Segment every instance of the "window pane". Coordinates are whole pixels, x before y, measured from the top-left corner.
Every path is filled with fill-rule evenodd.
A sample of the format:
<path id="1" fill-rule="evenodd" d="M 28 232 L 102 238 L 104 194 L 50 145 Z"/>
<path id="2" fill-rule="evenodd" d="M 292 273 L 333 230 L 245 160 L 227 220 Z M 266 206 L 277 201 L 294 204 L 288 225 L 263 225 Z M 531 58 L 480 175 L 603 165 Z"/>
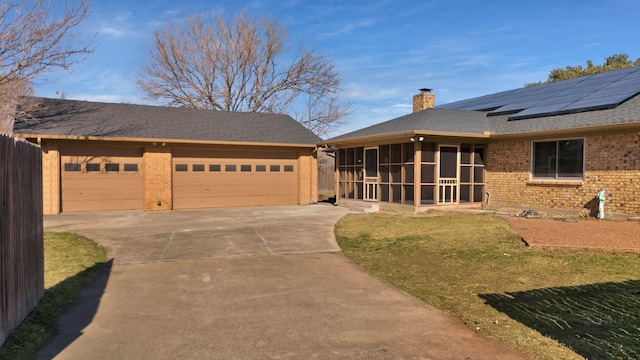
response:
<path id="1" fill-rule="evenodd" d="M 81 165 L 79 164 L 69 163 L 65 163 L 64 166 L 64 170 L 67 171 L 81 171 Z"/>
<path id="2" fill-rule="evenodd" d="M 575 140 L 563 140 L 558 142 L 558 177 L 582 177 L 583 173 L 583 139 L 577 139 Z"/>
<path id="3" fill-rule="evenodd" d="M 552 142 L 538 142 L 534 143 L 534 156 L 533 173 L 535 177 L 555 177 L 556 161 L 556 142 L 554 141 Z"/>
<path id="4" fill-rule="evenodd" d="M 407 183 L 413 183 L 414 181 L 414 165 L 412 164 L 407 164 L 409 165 L 404 165 L 405 173 L 405 178 L 404 182 Z"/>
<path id="5" fill-rule="evenodd" d="M 217 164 L 210 164 L 209 167 L 209 171 L 212 172 L 220 172 L 221 170 L 221 165 Z"/>
<path id="6" fill-rule="evenodd" d="M 455 147 L 451 147 L 442 146 L 440 149 L 440 178 L 457 178 L 457 155 L 458 149 Z"/>
<path id="7" fill-rule="evenodd" d="M 362 147 L 357 147 L 359 148 L 355 148 L 355 165 L 363 165 L 364 155 L 364 148 Z"/>
<path id="8" fill-rule="evenodd" d="M 484 146 L 478 145 L 475 146 L 474 159 L 474 164 L 477 165 L 484 165 Z"/>
<path id="9" fill-rule="evenodd" d="M 251 165 L 243 164 L 241 166 L 241 172 L 251 172 L 252 167 Z"/>
<path id="10" fill-rule="evenodd" d="M 473 190 L 474 188 L 473 201 L 476 202 L 481 202 L 483 201 L 484 189 L 484 185 L 474 185 Z"/>
<path id="11" fill-rule="evenodd" d="M 89 172 L 99 172 L 100 170 L 100 164 L 86 164 L 86 171 Z"/>
<path id="12" fill-rule="evenodd" d="M 204 164 L 193 164 L 192 167 L 192 171 L 195 172 L 204 172 Z"/>
<path id="13" fill-rule="evenodd" d="M 462 144 L 461 147 L 461 158 L 460 160 L 461 164 L 471 164 L 471 145 L 467 144 Z"/>
<path id="14" fill-rule="evenodd" d="M 347 149 L 346 150 L 346 157 L 347 155 L 346 165 L 354 165 L 355 163 L 355 149 L 353 148 L 349 148 Z"/>
<path id="15" fill-rule="evenodd" d="M 434 192 L 435 186 L 433 185 L 429 185 L 431 186 L 421 186 L 421 204 L 434 204 Z"/>
<path id="16" fill-rule="evenodd" d="M 474 169 L 474 182 L 477 183 L 483 183 L 484 181 L 484 167 L 482 166 L 475 166 Z"/>
<path id="17" fill-rule="evenodd" d="M 405 185 L 404 188 L 404 203 L 407 204 L 414 204 L 414 186 L 412 185 Z"/>
<path id="18" fill-rule="evenodd" d="M 390 151 L 391 163 L 401 163 L 402 161 L 402 144 L 392 144 L 390 147 Z"/>
<path id="19" fill-rule="evenodd" d="M 380 163 L 389 163 L 390 161 L 390 146 L 388 145 L 381 145 L 379 148 L 379 158 Z"/>
<path id="20" fill-rule="evenodd" d="M 175 171 L 178 172 L 184 172 L 188 171 L 188 165 L 186 164 L 176 164 L 175 167 Z M 125 166 L 125 171 L 126 169 L 126 164 Z"/>
<path id="21" fill-rule="evenodd" d="M 294 170 L 294 166 L 292 165 L 284 165 L 284 172 L 293 172 Z"/>
<path id="22" fill-rule="evenodd" d="M 412 142 L 410 143 L 404 143 L 403 146 L 403 162 L 413 162 L 414 160 L 414 143 Z"/>
<path id="23" fill-rule="evenodd" d="M 435 162 L 435 152 L 436 144 L 434 143 L 422 143 L 421 148 L 421 158 L 422 162 L 431 162 L 431 163 Z"/>
<path id="24" fill-rule="evenodd" d="M 266 172 L 266 165 L 256 165 L 256 172 Z"/>
<path id="25" fill-rule="evenodd" d="M 344 149 L 339 149 L 338 155 L 339 159 L 339 165 L 346 165 L 346 150 Z"/>
<path id="26" fill-rule="evenodd" d="M 234 164 L 226 164 L 225 167 L 225 171 L 228 172 L 235 172 L 236 170 L 236 165 Z"/>
<path id="27" fill-rule="evenodd" d="M 119 170 L 119 164 L 115 163 L 116 164 L 112 163 L 108 164 L 105 164 L 105 171 L 110 172 L 118 172 Z"/>
<path id="28" fill-rule="evenodd" d="M 467 183 L 471 182 L 471 167 L 469 166 L 461 166 L 460 171 L 460 179 L 461 183 Z"/>
<path id="29" fill-rule="evenodd" d="M 421 166 L 421 182 L 424 183 L 434 183 L 435 181 L 435 165 L 429 164 L 426 165 L 424 164 L 422 165 Z"/>
<path id="30" fill-rule="evenodd" d="M 384 185 L 380 185 L 380 200 L 383 202 L 389 202 L 389 185 L 383 184 Z"/>
<path id="31" fill-rule="evenodd" d="M 460 202 L 462 203 L 466 203 L 471 201 L 471 185 L 460 185 Z"/>
<path id="32" fill-rule="evenodd" d="M 357 182 L 356 185 L 356 189 L 357 193 L 356 198 L 362 200 L 363 198 L 363 183 L 361 182 Z"/>
<path id="33" fill-rule="evenodd" d="M 273 172 L 280 172 L 280 165 L 270 165 L 270 171 Z"/>
<path id="34" fill-rule="evenodd" d="M 401 203 L 402 195 L 401 193 L 402 187 L 401 185 L 391 185 L 392 197 L 392 202 L 397 203 Z"/>
<path id="35" fill-rule="evenodd" d="M 380 176 L 381 182 L 386 183 L 390 182 L 389 181 L 389 166 L 387 165 L 380 165 Z"/>
<path id="36" fill-rule="evenodd" d="M 401 171 L 402 168 L 401 165 L 392 165 L 391 167 L 390 165 L 391 181 L 393 183 L 400 183 L 402 182 Z"/>
<path id="37" fill-rule="evenodd" d="M 124 171 L 127 172 L 137 172 L 138 170 L 138 164 L 125 164 L 124 167 Z"/>

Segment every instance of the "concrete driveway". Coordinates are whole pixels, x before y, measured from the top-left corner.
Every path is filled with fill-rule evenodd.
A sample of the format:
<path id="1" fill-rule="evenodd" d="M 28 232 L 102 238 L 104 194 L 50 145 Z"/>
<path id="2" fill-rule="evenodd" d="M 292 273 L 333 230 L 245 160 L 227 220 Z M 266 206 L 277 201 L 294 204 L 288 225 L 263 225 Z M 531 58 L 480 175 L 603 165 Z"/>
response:
<path id="1" fill-rule="evenodd" d="M 474 332 L 455 319 L 388 285 L 363 270 L 339 253 L 333 233 L 333 225 L 349 211 L 327 204 L 316 205 L 223 209 L 150 213 L 136 211 L 69 214 L 45 217 L 45 229 L 49 231 L 64 230 L 83 234 L 106 246 L 113 261 L 81 296 L 80 300 L 59 320 L 60 333 L 40 355 L 40 359 L 369 359 L 518 359 L 525 358 Z"/>

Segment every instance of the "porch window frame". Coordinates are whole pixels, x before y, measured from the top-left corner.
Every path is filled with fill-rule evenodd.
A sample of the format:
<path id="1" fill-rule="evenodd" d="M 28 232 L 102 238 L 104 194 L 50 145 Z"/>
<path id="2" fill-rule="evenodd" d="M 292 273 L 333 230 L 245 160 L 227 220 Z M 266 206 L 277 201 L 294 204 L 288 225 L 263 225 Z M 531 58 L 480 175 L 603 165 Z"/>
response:
<path id="1" fill-rule="evenodd" d="M 574 138 L 562 138 L 539 140 L 533 140 L 531 143 L 531 153 L 530 180 L 539 181 L 557 181 L 580 182 L 584 181 L 585 175 L 585 151 L 586 149 L 584 137 L 576 137 Z M 559 176 L 558 172 L 558 168 L 560 160 L 560 148 L 559 143 L 563 141 L 575 141 L 579 139 L 582 143 L 581 165 L 580 176 Z M 555 143 L 555 167 L 554 176 L 540 176 L 536 175 L 536 145 L 542 143 Z"/>

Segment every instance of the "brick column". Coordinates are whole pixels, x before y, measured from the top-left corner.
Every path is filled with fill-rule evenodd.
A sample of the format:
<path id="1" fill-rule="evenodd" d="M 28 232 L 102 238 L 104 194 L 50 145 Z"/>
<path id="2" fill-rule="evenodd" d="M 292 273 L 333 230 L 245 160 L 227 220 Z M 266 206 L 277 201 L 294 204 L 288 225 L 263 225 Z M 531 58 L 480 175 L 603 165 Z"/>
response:
<path id="1" fill-rule="evenodd" d="M 143 156 L 144 196 L 144 210 L 150 211 L 173 210 L 172 199 L 172 155 L 169 147 L 157 145 L 149 145 L 145 147 L 145 152 Z"/>
<path id="2" fill-rule="evenodd" d="M 42 151 L 43 203 L 43 214 L 60 214 L 61 174 L 61 160 L 59 151 L 55 145 L 48 145 L 44 144 L 41 146 Z"/>

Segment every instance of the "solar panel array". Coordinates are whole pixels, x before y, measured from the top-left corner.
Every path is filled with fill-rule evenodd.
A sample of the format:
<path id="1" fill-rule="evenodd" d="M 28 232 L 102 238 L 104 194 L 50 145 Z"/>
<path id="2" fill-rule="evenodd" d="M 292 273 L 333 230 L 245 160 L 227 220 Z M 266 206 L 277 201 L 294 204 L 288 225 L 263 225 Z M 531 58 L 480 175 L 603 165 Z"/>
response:
<path id="1" fill-rule="evenodd" d="M 442 108 L 450 109 L 488 111 L 488 115 L 510 115 L 508 120 L 514 120 L 612 108 L 640 93 L 640 66 L 625 69 L 610 71 L 567 80 L 512 90 L 438 106 Z"/>

